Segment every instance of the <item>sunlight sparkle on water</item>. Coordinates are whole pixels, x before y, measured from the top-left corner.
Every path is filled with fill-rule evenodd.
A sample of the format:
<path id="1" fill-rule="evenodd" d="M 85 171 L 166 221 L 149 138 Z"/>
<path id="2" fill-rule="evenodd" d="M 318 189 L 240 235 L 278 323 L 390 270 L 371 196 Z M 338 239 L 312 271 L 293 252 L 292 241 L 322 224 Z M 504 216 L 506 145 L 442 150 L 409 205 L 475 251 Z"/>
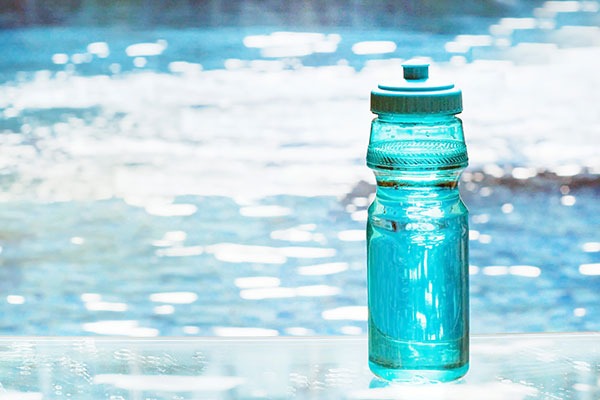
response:
<path id="1" fill-rule="evenodd" d="M 539 267 L 527 265 L 515 265 L 509 267 L 509 273 L 512 275 L 535 278 L 541 276 L 541 270 Z"/>
<path id="2" fill-rule="evenodd" d="M 71 61 L 72 63 L 78 65 L 76 64 L 88 63 L 92 61 L 92 57 L 91 54 L 87 53 L 81 54 L 83 53 L 76 53 L 72 55 L 71 56 Z"/>
<path id="3" fill-rule="evenodd" d="M 513 212 L 514 210 L 514 206 L 510 203 L 506 203 L 501 206 L 501 210 L 504 214 L 508 214 Z"/>
<path id="4" fill-rule="evenodd" d="M 84 243 L 85 241 L 85 239 L 81 237 L 75 236 L 70 239 L 70 242 L 75 245 L 80 245 Z"/>
<path id="5" fill-rule="evenodd" d="M 168 64 L 168 68 L 170 72 L 174 73 L 191 74 L 195 74 L 199 73 L 202 69 L 202 64 L 193 63 L 182 61 L 175 61 Z"/>
<path id="6" fill-rule="evenodd" d="M 551 0 L 547 1 L 543 4 L 543 8 L 550 11 L 559 13 L 572 12 L 576 12 L 580 10 L 583 2 L 570 0 L 561 1 Z"/>
<path id="7" fill-rule="evenodd" d="M 325 239 L 324 235 L 320 233 L 314 233 L 307 230 L 301 229 L 301 227 L 296 228 L 292 228 L 281 230 L 276 230 L 271 232 L 270 235 L 271 239 L 278 240 L 294 242 L 307 242 L 312 241 L 319 242 L 323 242 Z"/>
<path id="8" fill-rule="evenodd" d="M 573 311 L 573 315 L 577 317 L 583 317 L 587 314 L 587 310 L 584 308 L 575 308 Z"/>
<path id="9" fill-rule="evenodd" d="M 351 242 L 358 241 L 365 241 L 366 239 L 366 231 L 363 229 L 359 230 L 346 230 L 338 232 L 337 237 L 342 241 L 347 241 Z"/>
<path id="10" fill-rule="evenodd" d="M 368 318 L 368 310 L 366 306 L 347 306 L 345 307 L 340 307 L 326 310 L 322 312 L 322 318 L 326 320 L 343 320 L 366 321 Z"/>
<path id="11" fill-rule="evenodd" d="M 241 289 L 262 288 L 270 288 L 279 286 L 281 282 L 279 278 L 275 277 L 265 276 L 254 276 L 252 277 L 244 277 L 236 278 L 234 282 L 235 286 Z"/>
<path id="12" fill-rule="evenodd" d="M 554 168 L 554 172 L 559 176 L 563 176 L 567 177 L 570 176 L 574 176 L 581 173 L 582 171 L 582 167 L 577 165 L 566 165 L 558 166 Z"/>
<path id="13" fill-rule="evenodd" d="M 358 207 L 367 207 L 369 204 L 370 203 L 369 198 L 365 197 L 355 197 L 352 201 L 353 204 Z"/>
<path id="14" fill-rule="evenodd" d="M 497 178 L 502 178 L 505 174 L 505 169 L 501 167 L 496 164 L 490 163 L 492 164 L 485 164 L 483 167 L 483 171 L 487 174 Z"/>
<path id="15" fill-rule="evenodd" d="M 517 167 L 513 169 L 512 174 L 515 179 L 523 180 L 528 179 L 529 179 L 536 176 L 537 175 L 537 171 L 535 168 Z"/>
<path id="16" fill-rule="evenodd" d="M 341 36 L 336 34 L 328 34 L 305 32 L 274 32 L 268 35 L 253 35 L 247 36 L 243 39 L 243 43 L 246 47 L 260 49 L 261 56 L 269 58 L 292 57 L 297 57 L 306 56 L 315 53 L 332 53 L 336 51 L 338 44 L 341 40 Z"/>
<path id="17" fill-rule="evenodd" d="M 83 293 L 80 297 L 83 302 L 100 302 L 102 297 L 101 296 L 100 294 L 94 293 Z"/>
<path id="18" fill-rule="evenodd" d="M 299 267 L 297 271 L 299 275 L 312 276 L 317 276 L 330 275 L 342 272 L 348 270 L 348 263 L 344 262 L 336 262 L 334 263 L 328 263 L 305 266 Z"/>
<path id="19" fill-rule="evenodd" d="M 493 189 L 491 187 L 485 186 L 479 190 L 480 197 L 488 197 L 493 193 Z"/>
<path id="20" fill-rule="evenodd" d="M 25 303 L 25 297 L 20 295 L 7 295 L 6 298 L 7 303 L 15 305 L 20 305 Z"/>
<path id="21" fill-rule="evenodd" d="M 360 335 L 364 333 L 361 327 L 355 326 L 342 326 L 344 327 L 340 328 L 340 332 L 345 335 Z"/>
<path id="22" fill-rule="evenodd" d="M 105 311 L 120 312 L 124 312 L 128 310 L 128 306 L 124 303 L 115 302 L 93 301 L 86 301 L 85 304 L 86 309 L 92 311 Z"/>
<path id="23" fill-rule="evenodd" d="M 272 287 L 268 288 L 245 289 L 240 292 L 241 299 L 250 300 L 274 299 L 283 298 L 291 298 L 297 296 L 296 290 L 292 288 L 280 287 Z"/>
<path id="24" fill-rule="evenodd" d="M 288 258 L 326 258 L 336 256 L 336 249 L 330 248 L 304 247 L 280 247 L 260 246 L 246 245 L 234 243 L 219 243 L 205 247 L 206 251 L 220 261 L 232 263 L 246 263 L 284 264 Z"/>
<path id="25" fill-rule="evenodd" d="M 105 58 L 109 56 L 110 54 L 110 50 L 108 44 L 105 42 L 93 42 L 88 45 L 87 48 L 88 53 L 92 54 L 100 58 Z"/>
<path id="26" fill-rule="evenodd" d="M 164 234 L 163 240 L 171 242 L 179 242 L 184 241 L 187 237 L 187 236 L 186 232 L 179 230 L 175 231 L 169 231 Z"/>
<path id="27" fill-rule="evenodd" d="M 455 40 L 461 43 L 464 43 L 470 46 L 487 46 L 492 45 L 493 41 L 492 36 L 488 35 L 471 35 L 463 34 L 456 36 Z"/>
<path id="28" fill-rule="evenodd" d="M 450 53 L 465 53 L 469 51 L 472 47 L 487 46 L 491 46 L 493 42 L 492 36 L 488 35 L 457 35 L 453 41 L 447 42 L 445 46 L 445 50 Z"/>
<path id="29" fill-rule="evenodd" d="M 336 249 L 332 248 L 305 247 L 293 247 L 283 247 L 279 250 L 286 256 L 292 258 L 326 258 L 335 256 L 337 252 Z"/>
<path id="30" fill-rule="evenodd" d="M 352 212 L 351 216 L 352 220 L 360 222 L 367 221 L 368 215 L 368 211 L 366 210 L 362 210 L 358 211 Z"/>
<path id="31" fill-rule="evenodd" d="M 561 204 L 565 206 L 573 206 L 576 202 L 576 197 L 571 195 L 565 195 L 561 197 Z"/>
<path id="32" fill-rule="evenodd" d="M 150 295 L 149 299 L 153 302 L 165 303 L 176 304 L 190 304 L 194 302 L 198 299 L 198 294 L 191 292 L 164 292 L 160 293 L 155 293 Z"/>
<path id="33" fill-rule="evenodd" d="M 484 266 L 482 271 L 484 275 L 492 276 L 496 276 L 507 275 L 509 272 L 509 268 L 505 266 L 486 266 L 485 268 Z"/>
<path id="34" fill-rule="evenodd" d="M 579 272 L 583 275 L 593 276 L 597 276 L 600 275 L 600 263 L 590 263 L 588 264 L 581 264 L 579 267 Z"/>
<path id="35" fill-rule="evenodd" d="M 61 53 L 57 53 L 52 56 L 52 61 L 53 63 L 58 65 L 62 65 L 66 64 L 69 60 L 69 56 L 67 54 Z"/>
<path id="36" fill-rule="evenodd" d="M 200 328 L 195 326 L 185 326 L 183 327 L 183 331 L 185 334 L 192 335 L 196 335 L 200 333 Z"/>
<path id="37" fill-rule="evenodd" d="M 341 293 L 341 289 L 337 287 L 326 285 L 312 285 L 308 286 L 303 286 L 296 288 L 296 292 L 298 296 L 303 297 L 320 297 L 333 296 Z"/>
<path id="38" fill-rule="evenodd" d="M 128 46 L 125 51 L 129 57 L 150 56 L 156 56 L 161 54 L 166 48 L 166 42 L 161 41 L 154 43 L 139 43 Z"/>
<path id="39" fill-rule="evenodd" d="M 366 55 L 381 54 L 392 53 L 396 51 L 397 47 L 396 43 L 389 41 L 363 41 L 355 43 L 352 47 L 352 52 L 357 55 Z"/>
<path id="40" fill-rule="evenodd" d="M 582 245 L 582 250 L 585 252 L 600 252 L 600 242 L 587 242 Z"/>
<path id="41" fill-rule="evenodd" d="M 273 247 L 244 245 L 233 243 L 220 243 L 213 245 L 207 246 L 206 251 L 214 256 L 217 260 L 230 263 L 243 263 L 245 262 L 271 264 L 283 264 L 287 261 L 287 257 L 281 253 L 280 249 Z"/>
<path id="42" fill-rule="evenodd" d="M 159 335 L 158 329 L 144 327 L 140 327 L 138 322 L 133 320 L 106 320 L 97 322 L 85 323 L 82 325 L 82 329 L 87 332 L 105 335 L 116 335 L 136 337 L 155 337 Z"/>
<path id="43" fill-rule="evenodd" d="M 268 336 L 278 336 L 279 334 L 277 330 L 271 329 L 262 328 L 242 327 L 214 327 L 213 331 L 216 336 L 229 337 L 245 337 Z"/>
<path id="44" fill-rule="evenodd" d="M 258 288 L 256 289 L 245 289 L 240 292 L 240 297 L 246 300 L 256 300 L 281 298 L 304 297 L 324 297 L 337 295 L 341 292 L 340 288 L 326 285 L 314 285 L 310 286 L 303 286 L 295 288 L 285 287 Z"/>
<path id="45" fill-rule="evenodd" d="M 188 216 L 192 215 L 197 212 L 197 207 L 192 204 L 152 204 L 146 207 L 146 212 L 152 215 L 168 217 L 173 216 Z"/>
<path id="46" fill-rule="evenodd" d="M 480 234 L 478 238 L 478 241 L 483 244 L 490 244 L 492 241 L 492 236 L 488 234 Z"/>
<path id="47" fill-rule="evenodd" d="M 500 25 L 507 28 L 512 30 L 523 29 L 531 29 L 535 28 L 538 22 L 535 18 L 502 18 L 500 21 Z"/>
<path id="48" fill-rule="evenodd" d="M 296 336 L 308 336 L 313 335 L 315 334 L 314 330 L 302 327 L 291 327 L 285 329 L 285 333 L 289 335 Z"/>
<path id="49" fill-rule="evenodd" d="M 469 265 L 469 275 L 475 275 L 479 273 L 480 268 L 478 266 L 474 265 Z"/>
<path id="50" fill-rule="evenodd" d="M 174 313 L 175 309 L 172 305 L 160 305 L 162 306 L 157 306 L 153 308 L 153 312 L 158 315 L 169 315 Z"/>
<path id="51" fill-rule="evenodd" d="M 182 246 L 172 247 L 159 249 L 155 252 L 157 256 L 172 257 L 182 257 L 197 256 L 203 254 L 204 250 L 202 246 L 190 246 L 186 247 Z"/>
<path id="52" fill-rule="evenodd" d="M 263 217 L 261 218 L 270 217 L 278 217 L 290 215 L 293 211 L 289 208 L 275 205 L 267 205 L 265 206 L 249 206 L 240 208 L 240 215 L 248 217 Z"/>
<path id="53" fill-rule="evenodd" d="M 488 223 L 490 219 L 490 215 L 488 214 L 477 214 L 479 215 L 474 215 L 472 216 L 473 222 L 479 224 L 483 224 Z"/>
<path id="54" fill-rule="evenodd" d="M 142 68 L 146 66 L 147 62 L 147 59 L 144 57 L 135 57 L 133 60 L 133 62 L 134 66 L 138 68 Z"/>

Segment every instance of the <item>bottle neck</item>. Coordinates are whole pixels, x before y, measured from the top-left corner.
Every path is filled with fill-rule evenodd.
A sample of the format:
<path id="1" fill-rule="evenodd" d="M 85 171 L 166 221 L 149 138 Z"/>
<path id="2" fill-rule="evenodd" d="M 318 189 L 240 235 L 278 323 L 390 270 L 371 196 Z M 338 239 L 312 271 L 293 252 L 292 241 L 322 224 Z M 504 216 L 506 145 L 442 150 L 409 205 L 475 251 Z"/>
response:
<path id="1" fill-rule="evenodd" d="M 412 123 L 425 124 L 430 124 L 447 123 L 452 121 L 458 118 L 453 114 L 408 114 L 386 113 L 377 114 L 377 118 L 380 122 L 401 123 L 414 124 Z"/>
<path id="2" fill-rule="evenodd" d="M 458 196 L 458 181 L 463 168 L 452 168 L 452 169 L 428 171 L 401 171 L 397 170 L 389 171 L 375 170 L 375 174 L 377 185 L 377 196 L 381 198 L 393 199 L 398 198 L 407 198 L 437 201 Z"/>

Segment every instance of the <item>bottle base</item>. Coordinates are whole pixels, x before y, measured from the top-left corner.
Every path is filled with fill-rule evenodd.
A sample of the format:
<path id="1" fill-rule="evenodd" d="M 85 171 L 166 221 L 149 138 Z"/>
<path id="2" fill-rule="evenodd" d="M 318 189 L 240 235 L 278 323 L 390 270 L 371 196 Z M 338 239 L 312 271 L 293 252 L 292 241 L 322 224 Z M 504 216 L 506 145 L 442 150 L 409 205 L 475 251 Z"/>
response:
<path id="1" fill-rule="evenodd" d="M 376 376 L 387 381 L 418 384 L 421 383 L 437 383 L 450 382 L 462 378 L 467 372 L 469 368 L 469 363 L 457 368 L 437 370 L 419 369 L 398 369 L 386 368 L 369 360 L 369 368 Z"/>

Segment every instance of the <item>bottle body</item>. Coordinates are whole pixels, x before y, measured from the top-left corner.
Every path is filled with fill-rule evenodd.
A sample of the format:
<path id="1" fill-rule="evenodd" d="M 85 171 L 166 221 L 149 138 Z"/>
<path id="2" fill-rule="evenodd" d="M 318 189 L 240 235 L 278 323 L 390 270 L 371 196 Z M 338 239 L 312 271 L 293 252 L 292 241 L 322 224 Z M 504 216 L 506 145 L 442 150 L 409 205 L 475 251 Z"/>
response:
<path id="1" fill-rule="evenodd" d="M 367 225 L 367 248 L 369 327 L 369 355 L 370 367 L 375 374 L 385 379 L 416 382 L 423 381 L 450 381 L 463 376 L 468 369 L 469 345 L 468 250 L 468 212 L 459 195 L 457 184 L 460 175 L 467 161 L 461 121 L 453 116 L 414 116 L 409 118 L 391 115 L 379 117 L 373 121 L 367 161 L 375 173 L 377 184 L 377 195 L 370 207 Z"/>

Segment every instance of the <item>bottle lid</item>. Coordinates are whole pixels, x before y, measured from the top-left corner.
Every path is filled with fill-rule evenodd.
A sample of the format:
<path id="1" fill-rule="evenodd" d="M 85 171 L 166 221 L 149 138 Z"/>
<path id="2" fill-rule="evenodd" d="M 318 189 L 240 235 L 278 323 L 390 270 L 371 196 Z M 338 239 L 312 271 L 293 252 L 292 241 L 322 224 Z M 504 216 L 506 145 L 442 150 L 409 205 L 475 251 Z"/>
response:
<path id="1" fill-rule="evenodd" d="M 403 79 L 393 82 L 379 84 L 377 89 L 371 91 L 371 112 L 378 114 L 386 113 L 405 114 L 459 114 L 462 110 L 462 95 L 461 90 L 455 87 L 453 83 L 438 82 L 429 78 L 429 64 L 414 61 L 403 64 Z"/>

